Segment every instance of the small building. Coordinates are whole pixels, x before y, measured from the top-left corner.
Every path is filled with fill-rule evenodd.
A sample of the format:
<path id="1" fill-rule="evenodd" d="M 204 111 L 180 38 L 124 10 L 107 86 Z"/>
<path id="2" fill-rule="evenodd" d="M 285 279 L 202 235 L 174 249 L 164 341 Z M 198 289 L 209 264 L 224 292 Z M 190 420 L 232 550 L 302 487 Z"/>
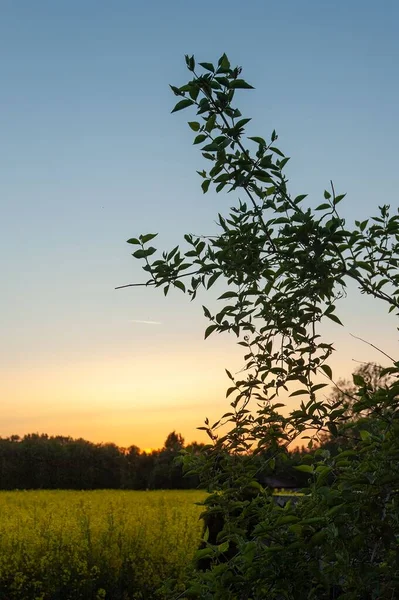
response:
<path id="1" fill-rule="evenodd" d="M 263 479 L 263 484 L 268 487 L 272 488 L 277 491 L 287 490 L 288 491 L 298 491 L 299 489 L 298 482 L 293 479 L 289 478 L 281 477 L 265 476 Z"/>

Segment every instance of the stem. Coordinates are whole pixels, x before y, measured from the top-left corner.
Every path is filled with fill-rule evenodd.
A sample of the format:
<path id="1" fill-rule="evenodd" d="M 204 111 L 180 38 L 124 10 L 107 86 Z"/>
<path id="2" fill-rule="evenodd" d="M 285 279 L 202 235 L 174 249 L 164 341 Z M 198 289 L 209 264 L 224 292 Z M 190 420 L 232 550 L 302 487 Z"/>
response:
<path id="1" fill-rule="evenodd" d="M 367 344 L 375 349 L 392 361 L 394 364 L 395 362 L 395 360 L 390 356 L 382 350 L 370 342 L 367 341 L 360 337 L 353 334 L 349 334 L 354 338 L 357 339 Z"/>

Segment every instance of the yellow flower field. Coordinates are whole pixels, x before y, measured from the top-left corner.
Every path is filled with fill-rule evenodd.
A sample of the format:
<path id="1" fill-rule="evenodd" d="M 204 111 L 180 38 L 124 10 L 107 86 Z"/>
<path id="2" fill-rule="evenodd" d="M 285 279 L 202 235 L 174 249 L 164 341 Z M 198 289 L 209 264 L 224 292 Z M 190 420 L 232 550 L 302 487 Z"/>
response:
<path id="1" fill-rule="evenodd" d="M 17 491 L 13 492 L 0 492 L 0 600 L 136 600 L 158 598 L 154 591 L 170 576 L 178 579 L 193 556 L 201 534 L 201 523 L 198 518 L 202 509 L 194 503 L 203 500 L 205 493 L 198 491 L 155 491 L 147 492 L 125 491 Z"/>

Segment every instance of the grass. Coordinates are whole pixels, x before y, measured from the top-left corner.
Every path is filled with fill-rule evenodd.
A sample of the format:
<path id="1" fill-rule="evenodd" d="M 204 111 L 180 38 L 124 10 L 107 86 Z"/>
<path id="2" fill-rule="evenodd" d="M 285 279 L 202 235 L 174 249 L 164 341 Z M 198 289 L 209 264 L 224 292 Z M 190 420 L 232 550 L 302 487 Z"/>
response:
<path id="1" fill-rule="evenodd" d="M 194 503 L 204 499 L 205 493 L 197 491 L 155 491 L 151 492 L 107 491 L 77 492 L 73 491 L 18 491 L 16 492 L 0 492 L 0 600 L 148 600 L 161 597 L 154 591 L 170 576 L 179 580 L 196 550 L 201 532 L 201 524 L 198 518 L 202 509 Z"/>

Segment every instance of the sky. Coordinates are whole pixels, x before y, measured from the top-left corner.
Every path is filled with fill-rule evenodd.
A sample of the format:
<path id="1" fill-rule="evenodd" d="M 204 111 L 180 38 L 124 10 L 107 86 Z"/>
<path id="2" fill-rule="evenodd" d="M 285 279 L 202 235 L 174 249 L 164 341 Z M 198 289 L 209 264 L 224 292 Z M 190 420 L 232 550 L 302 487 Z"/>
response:
<path id="1" fill-rule="evenodd" d="M 276 128 L 280 147 L 291 159 L 287 169 L 292 193 L 308 193 L 310 205 L 319 204 L 331 178 L 338 193 L 348 193 L 340 214 L 349 222 L 375 214 L 378 204 L 398 205 L 399 86 L 397 68 L 399 60 L 399 5 L 395 0 L 322 2 L 314 0 L 227 2 L 92 0 L 3 0 L 0 4 L 0 133 L 0 270 L 2 279 L 0 301 L 0 436 L 33 432 L 65 435 L 144 448 L 159 448 L 170 431 L 179 430 L 188 441 L 205 439 L 196 429 L 206 416 L 214 420 L 227 410 L 225 368 L 235 371 L 243 366 L 241 351 L 229 335 L 202 339 L 206 325 L 201 308 L 206 296 L 192 303 L 179 291 L 164 297 L 161 290 L 142 288 L 113 289 L 118 285 L 147 280 L 125 240 L 141 233 L 158 232 L 157 245 L 161 250 L 174 247 L 186 233 L 214 234 L 216 213 L 226 211 L 235 199 L 211 192 L 203 196 L 197 171 L 205 166 L 187 123 L 193 113 L 169 114 L 176 100 L 167 84 L 182 85 L 189 78 L 183 54 L 194 54 L 198 61 L 215 62 L 225 51 L 233 64 L 242 65 L 243 75 L 256 89 L 237 96 L 242 113 L 253 118 L 249 133 L 266 137 Z M 397 357 L 397 325 L 383 307 L 351 290 L 347 300 L 336 310 L 346 325 L 325 327 L 327 341 L 334 341 L 337 352 L 331 363 L 336 376 L 349 376 L 359 361 L 385 361 L 369 346 L 351 337 L 350 333 L 361 336 Z"/>

